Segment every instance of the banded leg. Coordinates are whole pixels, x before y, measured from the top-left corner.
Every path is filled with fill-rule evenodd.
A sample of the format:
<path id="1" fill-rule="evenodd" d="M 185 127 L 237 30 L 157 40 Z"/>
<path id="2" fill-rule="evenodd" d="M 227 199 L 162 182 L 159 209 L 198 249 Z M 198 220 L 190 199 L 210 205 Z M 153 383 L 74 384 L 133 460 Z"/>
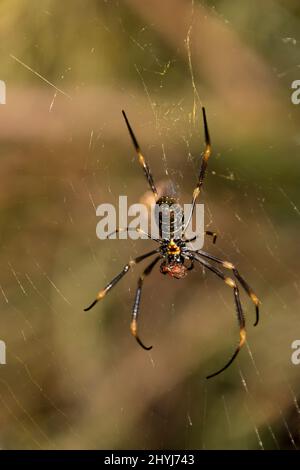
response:
<path id="1" fill-rule="evenodd" d="M 225 282 L 229 286 L 233 289 L 237 315 L 239 326 L 239 343 L 237 347 L 230 360 L 220 369 L 216 372 L 207 376 L 207 379 L 211 378 L 219 374 L 229 367 L 237 356 L 240 350 L 244 344 L 246 339 L 245 320 L 240 300 L 239 290 L 234 280 L 230 277 L 226 277 L 222 271 L 217 268 L 201 258 L 198 253 L 194 252 L 190 252 L 190 258 L 197 261 L 205 267 L 213 272 Z"/>
<path id="2" fill-rule="evenodd" d="M 217 239 L 217 235 L 218 236 L 216 232 L 209 231 L 205 231 L 205 235 L 211 236 L 212 238 L 213 244 L 215 244 Z"/>
<path id="3" fill-rule="evenodd" d="M 157 253 L 159 251 L 157 248 L 156 250 L 152 250 L 152 251 L 135 258 L 125 265 L 121 272 L 101 290 L 98 293 L 95 300 L 88 307 L 84 309 L 84 311 L 88 311 L 95 306 L 98 301 L 104 298 L 107 293 L 120 281 L 133 265 L 137 264 L 142 261 L 146 258 Z"/>
<path id="4" fill-rule="evenodd" d="M 107 239 L 109 239 L 114 235 L 121 232 L 127 232 L 134 231 L 141 234 L 146 235 L 147 238 L 159 243 L 160 243 L 160 240 L 155 238 L 153 238 L 147 233 L 138 227 L 136 228 L 127 227 L 125 228 L 119 228 L 108 234 Z"/>
<path id="5" fill-rule="evenodd" d="M 194 261 L 190 259 L 190 264 L 187 268 L 188 272 L 189 271 L 194 269 Z"/>
<path id="6" fill-rule="evenodd" d="M 136 339 L 139 344 L 143 349 L 148 350 L 152 349 L 152 346 L 148 347 L 144 345 L 138 335 L 137 329 L 137 325 L 142 289 L 144 278 L 149 275 L 156 264 L 160 258 L 160 256 L 158 256 L 147 266 L 140 277 L 138 281 L 138 285 L 135 298 L 134 305 L 133 305 L 131 321 L 130 328 L 132 334 Z"/>
<path id="7" fill-rule="evenodd" d="M 231 262 L 225 261 L 222 260 L 201 250 L 197 250 L 197 251 L 200 255 L 217 263 L 222 265 L 224 268 L 232 270 L 233 273 L 236 278 L 240 283 L 254 304 L 255 306 L 256 315 L 256 319 L 254 325 L 255 326 L 258 324 L 259 320 L 259 306 L 260 302 L 258 298 L 252 289 L 242 276 L 241 276 L 239 272 L 236 268 Z"/>
<path id="8" fill-rule="evenodd" d="M 188 226 L 191 220 L 193 213 L 197 197 L 199 196 L 202 187 L 206 172 L 207 166 L 208 161 L 211 155 L 211 144 L 206 115 L 205 107 L 202 107 L 203 121 L 204 128 L 205 144 L 205 149 L 202 155 L 200 170 L 198 180 L 196 187 L 193 192 L 192 205 L 191 211 L 187 222 L 185 226 L 185 231 Z"/>
<path id="9" fill-rule="evenodd" d="M 155 186 L 153 178 L 149 167 L 141 151 L 140 147 L 133 131 L 129 123 L 128 119 L 124 110 L 122 110 L 122 113 L 126 123 L 133 144 L 138 157 L 139 162 L 141 166 L 142 166 L 146 177 L 152 191 L 155 197 L 156 199 L 158 195 L 158 194 L 157 190 Z"/>
<path id="10" fill-rule="evenodd" d="M 189 243 L 195 241 L 198 237 L 196 234 L 195 236 L 189 239 L 187 239 L 183 238 L 183 239 L 185 243 Z"/>
<path id="11" fill-rule="evenodd" d="M 217 233 L 215 232 L 209 231 L 205 231 L 204 234 L 212 237 L 213 239 L 213 244 L 215 244 L 217 239 Z M 195 241 L 197 239 L 198 235 L 195 235 L 193 238 L 189 239 L 184 239 L 184 242 L 187 243 Z"/>

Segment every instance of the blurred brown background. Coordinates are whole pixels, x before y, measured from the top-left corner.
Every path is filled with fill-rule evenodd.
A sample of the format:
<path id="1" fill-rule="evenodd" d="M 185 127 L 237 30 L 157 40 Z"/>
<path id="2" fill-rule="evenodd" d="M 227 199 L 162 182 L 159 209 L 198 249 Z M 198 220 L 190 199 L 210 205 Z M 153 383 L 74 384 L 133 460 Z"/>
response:
<path id="1" fill-rule="evenodd" d="M 299 197 L 300 108 L 291 103 L 291 82 L 300 78 L 299 45 L 300 8 L 297 1 L 231 1 L 139 0 L 114 1 L 2 0 L 0 4 L 0 79 L 7 83 L 7 105 L 0 105 L 1 213 L 0 338 L 7 343 L 7 365 L 0 366 L 0 447 L 6 449 L 127 448 L 284 449 L 300 447 L 300 368 L 291 363 L 291 342 L 300 338 Z M 196 178 L 203 141 L 200 105 L 206 105 L 214 152 L 211 158 L 202 200 L 205 204 L 207 227 L 219 233 L 216 247 L 207 239 L 205 249 L 236 264 L 262 300 L 260 325 L 253 329 L 254 307 L 246 296 L 242 296 L 248 327 L 248 342 L 231 368 L 208 382 L 205 376 L 223 366 L 233 352 L 238 336 L 232 292 L 210 273 L 204 275 L 199 267 L 181 282 L 161 276 L 157 269 L 146 282 L 142 298 L 140 332 L 146 343 L 155 345 L 150 354 L 138 347 L 128 330 L 139 265 L 93 310 L 85 314 L 82 309 L 92 301 L 96 292 L 121 270 L 128 258 L 152 249 L 152 241 L 101 241 L 96 238 L 96 206 L 103 202 L 117 203 L 119 194 L 128 194 L 130 204 L 138 201 L 148 187 L 136 160 L 121 114 L 122 107 L 126 110 L 157 181 L 170 177 L 181 187 L 181 202 L 189 202 Z"/>

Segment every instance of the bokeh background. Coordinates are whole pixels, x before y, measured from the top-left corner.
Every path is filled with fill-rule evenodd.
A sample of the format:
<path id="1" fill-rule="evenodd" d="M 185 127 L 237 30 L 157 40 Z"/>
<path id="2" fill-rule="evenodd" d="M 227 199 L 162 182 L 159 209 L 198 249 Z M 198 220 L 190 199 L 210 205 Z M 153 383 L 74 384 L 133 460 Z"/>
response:
<path id="1" fill-rule="evenodd" d="M 137 449 L 297 449 L 300 445 L 300 367 L 291 363 L 291 342 L 300 338 L 299 197 L 300 109 L 291 102 L 291 83 L 300 77 L 300 9 L 297 0 L 194 1 L 186 0 L 112 1 L 2 0 L 0 4 L 0 79 L 7 83 L 7 104 L 0 106 L 1 209 L 0 338 L 7 343 L 7 365 L 0 365 L 0 447 L 6 449 Z M 170 178 L 180 187 L 181 202 L 190 202 L 203 147 L 201 104 L 206 105 L 213 148 L 203 194 L 207 228 L 220 234 L 215 247 L 208 238 L 205 250 L 235 263 L 261 298 L 261 323 L 253 329 L 254 307 L 243 293 L 242 298 L 247 320 L 248 342 L 231 368 L 209 382 L 204 377 L 224 365 L 232 353 L 239 335 L 231 290 L 212 274 L 198 268 L 181 282 L 161 276 L 158 269 L 146 281 L 142 299 L 140 331 L 145 342 L 155 345 L 150 354 L 140 349 L 129 333 L 129 321 L 137 278 L 142 266 L 134 268 L 108 296 L 89 313 L 82 312 L 99 289 L 118 273 L 129 258 L 152 248 L 152 241 L 101 241 L 96 238 L 96 207 L 103 202 L 117 203 L 119 195 L 128 195 L 129 203 L 139 202 L 148 186 L 137 163 L 120 111 L 125 108 L 158 182 Z"/>

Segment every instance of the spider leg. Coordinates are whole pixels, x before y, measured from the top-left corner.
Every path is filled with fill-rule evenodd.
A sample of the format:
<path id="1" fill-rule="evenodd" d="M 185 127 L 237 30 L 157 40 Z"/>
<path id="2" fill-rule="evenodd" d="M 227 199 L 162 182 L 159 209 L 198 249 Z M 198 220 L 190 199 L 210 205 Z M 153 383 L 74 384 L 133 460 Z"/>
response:
<path id="1" fill-rule="evenodd" d="M 217 235 L 218 236 L 216 232 L 208 231 L 204 231 L 205 235 L 211 236 L 213 239 L 213 244 L 215 244 L 217 239 Z M 184 237 L 184 242 L 187 243 L 195 241 L 197 239 L 198 235 L 196 235 L 190 239 L 185 239 Z"/>
<path id="2" fill-rule="evenodd" d="M 189 252 L 191 258 L 197 261 L 205 267 L 213 272 L 225 282 L 229 286 L 233 289 L 239 327 L 240 332 L 239 335 L 239 343 L 237 347 L 230 360 L 220 369 L 216 372 L 207 376 L 207 379 L 211 378 L 219 374 L 229 367 L 237 356 L 240 350 L 244 344 L 246 339 L 245 320 L 240 300 L 239 290 L 235 282 L 232 278 L 225 276 L 223 272 L 200 257 L 198 253 L 194 252 Z"/>
<path id="3" fill-rule="evenodd" d="M 139 278 L 138 283 L 135 299 L 132 311 L 132 315 L 131 319 L 130 328 L 132 334 L 136 339 L 139 344 L 143 349 L 148 350 L 152 349 L 152 346 L 148 347 L 144 345 L 138 335 L 137 329 L 137 325 L 142 289 L 144 278 L 149 275 L 156 264 L 161 257 L 159 255 L 146 267 L 142 274 Z"/>
<path id="4" fill-rule="evenodd" d="M 189 271 L 194 269 L 194 264 L 193 260 L 191 260 L 191 264 L 190 265 L 187 269 Z"/>
<path id="5" fill-rule="evenodd" d="M 205 231 L 205 235 L 211 236 L 213 240 L 213 244 L 215 244 L 217 239 L 218 234 L 215 232 L 209 231 Z"/>
<path id="6" fill-rule="evenodd" d="M 160 250 L 156 249 L 142 255 L 134 259 L 129 261 L 124 267 L 121 272 L 108 283 L 104 288 L 99 291 L 97 295 L 95 300 L 86 308 L 85 307 L 84 311 L 88 311 L 93 307 L 94 307 L 99 300 L 103 299 L 108 292 L 120 281 L 133 265 L 137 264 L 144 260 L 146 258 L 153 255 L 159 251 Z"/>
<path id="7" fill-rule="evenodd" d="M 193 270 L 194 268 L 194 260 L 192 259 L 188 256 L 189 257 L 184 257 L 186 258 L 184 259 L 189 261 L 189 265 L 187 266 L 186 267 L 188 271 Z"/>
<path id="8" fill-rule="evenodd" d="M 211 155 L 211 144 L 206 115 L 205 107 L 202 107 L 203 121 L 204 128 L 205 144 L 205 149 L 202 155 L 202 157 L 198 181 L 193 193 L 192 203 L 191 204 L 192 206 L 190 214 L 186 224 L 184 230 L 186 230 L 191 220 L 193 213 L 197 197 L 199 196 L 202 187 L 206 172 L 207 166 L 208 161 Z"/>
<path id="9" fill-rule="evenodd" d="M 119 228 L 108 234 L 107 239 L 118 233 L 123 232 L 135 231 L 136 232 L 141 233 L 147 236 L 147 238 L 159 243 L 161 243 L 161 241 L 159 239 L 153 238 L 147 233 L 138 227 L 137 228 L 131 227 L 128 227 L 124 228 Z"/>
<path id="10" fill-rule="evenodd" d="M 196 240 L 198 236 L 196 234 L 195 236 L 189 239 L 185 239 L 185 236 L 183 239 L 184 242 L 187 243 L 192 242 Z"/>
<path id="11" fill-rule="evenodd" d="M 222 260 L 201 250 L 197 250 L 198 253 L 202 256 L 222 265 L 224 268 L 232 270 L 233 273 L 236 278 L 240 283 L 248 295 L 251 299 L 255 306 L 256 315 L 256 319 L 254 325 L 255 326 L 258 324 L 259 320 L 259 306 L 260 302 L 258 298 L 252 289 L 242 276 L 241 276 L 239 272 L 231 262 L 225 261 Z"/>
<path id="12" fill-rule="evenodd" d="M 158 195 L 158 194 L 157 190 L 155 186 L 153 178 L 149 167 L 141 151 L 140 147 L 133 131 L 131 127 L 125 112 L 126 111 L 122 110 L 122 113 L 126 123 L 133 144 L 138 157 L 139 162 L 143 169 L 148 182 L 153 193 L 155 197 L 156 199 Z"/>

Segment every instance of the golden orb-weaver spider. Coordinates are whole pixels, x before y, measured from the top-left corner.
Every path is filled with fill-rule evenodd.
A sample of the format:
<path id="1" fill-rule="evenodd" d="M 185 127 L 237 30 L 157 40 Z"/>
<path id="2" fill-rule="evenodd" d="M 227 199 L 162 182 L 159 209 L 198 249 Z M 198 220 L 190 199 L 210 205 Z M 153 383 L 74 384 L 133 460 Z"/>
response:
<path id="1" fill-rule="evenodd" d="M 255 327 L 259 322 L 259 300 L 251 288 L 231 262 L 222 260 L 202 250 L 191 251 L 186 245 L 195 239 L 186 239 L 184 233 L 191 220 L 196 202 L 201 190 L 206 173 L 207 163 L 211 155 L 211 145 L 205 109 L 202 107 L 205 142 L 205 147 L 202 157 L 198 181 L 193 193 L 190 215 L 182 230 L 183 235 L 179 238 L 172 237 L 155 239 L 147 236 L 159 244 L 158 248 L 135 258 L 127 263 L 119 274 L 101 290 L 90 306 L 83 310 L 88 311 L 100 300 L 121 280 L 131 267 L 156 254 L 155 258 L 144 270 L 139 279 L 133 307 L 130 328 L 132 334 L 143 349 L 150 350 L 152 346 L 148 347 L 144 345 L 138 334 L 138 318 L 141 295 L 144 278 L 150 274 L 158 261 L 162 260 L 160 267 L 160 272 L 176 279 L 184 278 L 189 270 L 194 269 L 194 261 L 198 262 L 205 268 L 213 272 L 227 284 L 233 291 L 240 332 L 238 345 L 230 360 L 220 369 L 206 378 L 211 378 L 223 372 L 235 359 L 246 340 L 245 319 L 241 303 L 238 285 L 234 279 L 225 275 L 222 271 L 211 262 L 218 264 L 231 271 L 234 277 L 241 285 L 254 303 L 256 311 Z M 174 198 L 167 196 L 159 198 L 150 169 L 145 159 L 124 111 L 122 112 L 140 164 L 142 167 L 156 201 L 157 206 L 164 204 L 171 205 L 175 202 Z M 215 232 L 205 231 L 207 235 L 213 236 L 213 244 L 216 240 Z M 128 228 L 118 229 L 113 233 L 130 230 Z"/>

